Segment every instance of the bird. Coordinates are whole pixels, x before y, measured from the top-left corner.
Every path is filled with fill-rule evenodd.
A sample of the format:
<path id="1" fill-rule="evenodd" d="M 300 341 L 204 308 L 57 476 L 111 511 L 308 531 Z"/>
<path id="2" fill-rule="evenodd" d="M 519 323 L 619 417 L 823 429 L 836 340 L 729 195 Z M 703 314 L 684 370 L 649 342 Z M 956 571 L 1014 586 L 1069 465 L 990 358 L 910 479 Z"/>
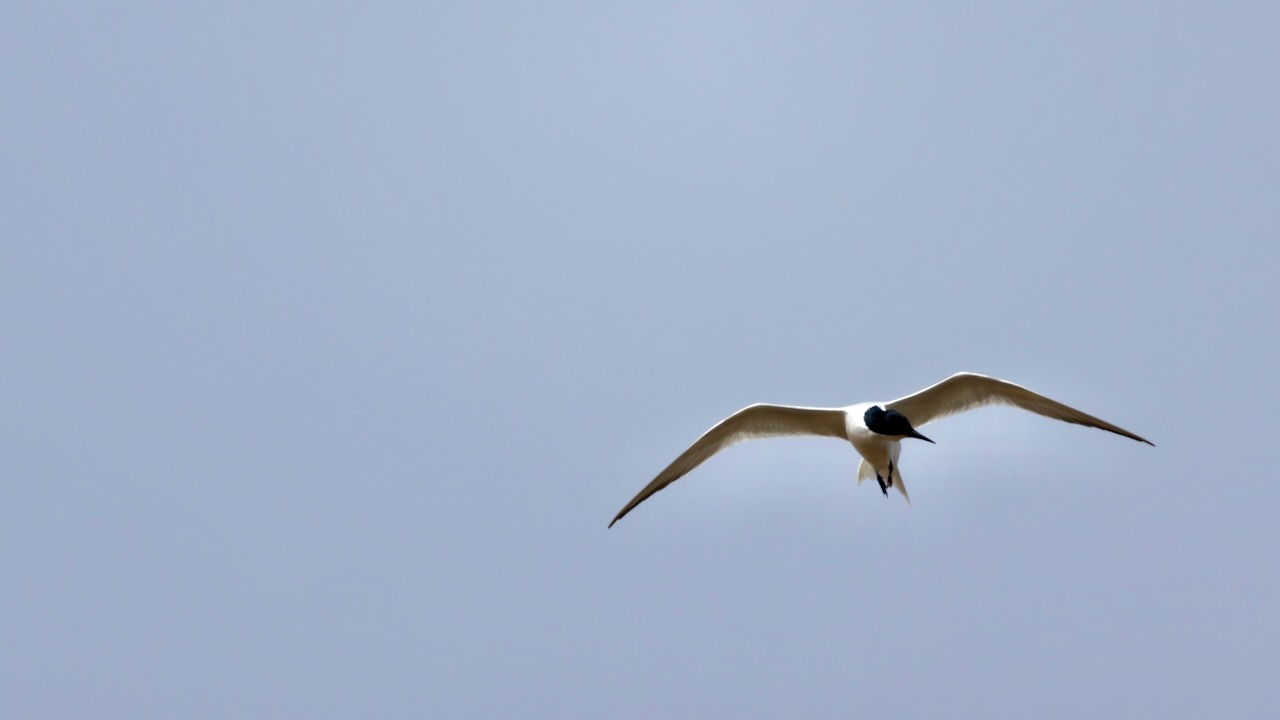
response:
<path id="1" fill-rule="evenodd" d="M 900 441 L 909 438 L 935 443 L 915 429 L 948 416 L 989 405 L 1009 405 L 1061 421 L 1105 430 L 1153 446 L 1146 438 L 1010 382 L 971 372 L 960 372 L 913 394 L 888 402 L 863 402 L 836 409 L 766 404 L 753 404 L 733 414 L 712 427 L 634 496 L 609 523 L 610 528 L 645 500 L 682 477 L 721 451 L 744 440 L 786 436 L 815 436 L 830 437 L 850 442 L 861 457 L 858 472 L 858 484 L 874 475 L 885 497 L 892 486 L 910 503 L 899 467 Z"/>

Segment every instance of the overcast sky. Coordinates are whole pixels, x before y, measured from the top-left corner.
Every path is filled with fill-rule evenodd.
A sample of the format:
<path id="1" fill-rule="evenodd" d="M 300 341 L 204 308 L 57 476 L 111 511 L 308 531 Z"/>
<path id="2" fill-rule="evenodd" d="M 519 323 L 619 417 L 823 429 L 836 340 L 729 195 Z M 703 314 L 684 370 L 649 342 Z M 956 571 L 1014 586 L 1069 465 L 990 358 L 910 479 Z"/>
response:
<path id="1" fill-rule="evenodd" d="M 1276 460 L 1280 205 L 1280 13 L 1272 3 L 935 3 L 933 8 L 835 2 L 680 2 L 632 3 L 12 2 L 0 13 L 0 712 L 6 718 L 1272 717 L 1280 701 L 1280 487 Z M 711 424 L 752 401 L 829 406 L 900 397 L 962 369 L 1009 378 L 1150 438 L 1157 447 L 1007 409 L 986 409 L 928 426 L 936 445 L 906 443 L 900 464 L 914 505 L 856 481 L 857 453 L 827 438 L 745 444 L 715 458 L 605 530 L 617 509 Z"/>

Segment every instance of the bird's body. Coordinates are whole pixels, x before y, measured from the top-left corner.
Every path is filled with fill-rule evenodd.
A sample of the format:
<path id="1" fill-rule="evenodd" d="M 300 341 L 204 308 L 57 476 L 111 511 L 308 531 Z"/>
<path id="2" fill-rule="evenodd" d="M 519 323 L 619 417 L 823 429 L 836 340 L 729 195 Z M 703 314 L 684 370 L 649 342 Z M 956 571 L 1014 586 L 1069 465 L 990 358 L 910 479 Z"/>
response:
<path id="1" fill-rule="evenodd" d="M 844 408 L 845 414 L 846 432 L 849 440 L 862 458 L 858 473 L 858 483 L 873 476 L 883 479 L 882 490 L 889 486 L 896 487 L 909 503 L 909 497 L 897 466 L 901 450 L 900 439 L 907 436 L 894 436 L 881 434 L 871 430 L 865 420 L 865 413 L 873 407 L 880 407 L 878 403 L 861 403 Z"/>
<path id="2" fill-rule="evenodd" d="M 933 443 L 914 428 L 953 414 L 991 404 L 1011 405 L 1055 419 L 1105 430 L 1151 445 L 1150 441 L 1128 431 L 1009 382 L 973 373 L 959 373 L 912 395 L 889 402 L 864 402 L 840 408 L 816 408 L 761 404 L 751 405 L 725 419 L 709 430 L 647 485 L 616 515 L 610 526 L 652 495 L 689 472 L 716 453 L 743 440 L 768 437 L 813 435 L 837 438 L 851 443 L 862 459 L 858 473 L 859 482 L 874 476 L 887 496 L 888 487 L 895 487 L 909 500 L 898 465 L 902 439 L 913 437 Z"/>

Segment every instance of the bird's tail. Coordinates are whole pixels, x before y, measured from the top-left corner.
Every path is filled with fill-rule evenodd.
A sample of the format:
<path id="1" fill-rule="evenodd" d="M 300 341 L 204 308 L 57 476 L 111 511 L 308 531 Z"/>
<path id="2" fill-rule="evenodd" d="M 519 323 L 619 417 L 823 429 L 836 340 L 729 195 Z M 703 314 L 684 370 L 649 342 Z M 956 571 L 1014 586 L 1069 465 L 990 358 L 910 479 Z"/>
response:
<path id="1" fill-rule="evenodd" d="M 899 467 L 895 464 L 893 470 L 892 485 L 901 493 L 909 505 L 910 503 L 910 498 L 901 475 Z M 858 471 L 858 484 L 860 485 L 864 480 L 876 478 L 876 473 L 873 467 L 863 459 L 860 463 Z"/>

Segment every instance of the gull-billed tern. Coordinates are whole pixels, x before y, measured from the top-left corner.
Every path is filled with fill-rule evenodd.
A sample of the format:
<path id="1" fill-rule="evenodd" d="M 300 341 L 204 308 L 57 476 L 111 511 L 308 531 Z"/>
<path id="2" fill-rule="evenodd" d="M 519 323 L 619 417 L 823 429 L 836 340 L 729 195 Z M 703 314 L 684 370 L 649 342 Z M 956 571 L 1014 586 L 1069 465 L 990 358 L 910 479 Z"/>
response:
<path id="1" fill-rule="evenodd" d="M 889 402 L 864 402 L 841 408 L 816 408 L 761 404 L 750 405 L 716 424 L 661 472 L 618 512 L 610 527 L 638 505 L 729 446 L 748 439 L 785 436 L 824 436 L 849 441 L 862 458 L 858 472 L 859 482 L 874 475 L 886 497 L 889 487 L 896 487 L 909 502 L 898 464 L 901 439 L 914 438 L 934 442 L 914 429 L 947 416 L 988 405 L 998 404 L 1015 406 L 1050 418 L 1109 431 L 1154 446 L 1145 438 L 1012 383 L 984 375 L 961 372 L 914 394 Z"/>

